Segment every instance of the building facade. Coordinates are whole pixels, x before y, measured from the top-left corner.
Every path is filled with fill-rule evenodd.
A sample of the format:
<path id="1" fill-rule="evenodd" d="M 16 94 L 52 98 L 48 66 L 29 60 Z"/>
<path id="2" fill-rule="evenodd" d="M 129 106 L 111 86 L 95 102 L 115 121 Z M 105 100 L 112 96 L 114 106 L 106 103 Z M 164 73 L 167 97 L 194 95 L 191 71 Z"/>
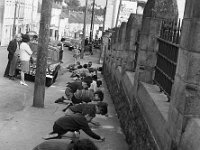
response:
<path id="1" fill-rule="evenodd" d="M 54 3 L 53 4 L 51 14 L 50 30 L 50 36 L 51 40 L 57 40 L 59 39 L 59 35 L 60 21 L 61 13 L 62 9 L 60 8 L 62 8 L 62 4 L 58 2 Z"/>
<path id="2" fill-rule="evenodd" d="M 6 46 L 16 33 L 25 33 L 31 30 L 36 30 L 36 25 L 37 23 L 33 20 L 36 20 L 38 5 L 38 0 L 2 0 L 0 3 L 0 15 L 1 13 L 0 20 L 0 38 L 1 46 Z"/>
<path id="3" fill-rule="evenodd" d="M 76 38 L 80 37 L 80 36 L 82 33 L 83 29 L 84 17 L 84 13 L 80 12 L 70 12 L 69 15 L 69 21 L 68 28 L 66 34 L 67 37 Z M 100 30 L 98 29 L 103 26 L 103 21 L 102 21 L 96 17 L 94 18 L 93 27 L 93 39 L 95 39 L 95 37 L 96 33 Z M 91 18 L 91 14 L 88 14 L 86 19 L 85 36 L 88 37 L 90 36 Z M 76 34 L 79 33 L 79 36 Z"/>
<path id="4" fill-rule="evenodd" d="M 145 2 L 146 4 L 147 0 L 111 0 L 107 2 L 109 3 L 108 4 L 106 9 L 105 24 L 105 29 L 112 28 L 114 28 L 116 26 L 117 16 L 118 18 L 118 23 L 117 24 L 118 26 L 121 25 L 122 22 L 124 22 L 128 21 L 128 19 L 131 13 L 138 14 L 142 14 L 143 12 L 144 6 L 145 8 Z M 121 2 L 120 11 L 119 10 L 119 6 Z M 119 14 L 119 18 L 118 16 L 118 12 Z"/>

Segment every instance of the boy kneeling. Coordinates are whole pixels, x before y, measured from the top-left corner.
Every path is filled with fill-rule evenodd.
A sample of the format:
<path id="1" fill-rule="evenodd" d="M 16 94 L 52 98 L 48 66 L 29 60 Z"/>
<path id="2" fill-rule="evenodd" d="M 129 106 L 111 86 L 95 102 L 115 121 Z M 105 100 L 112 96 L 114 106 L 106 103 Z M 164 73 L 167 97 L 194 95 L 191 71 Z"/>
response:
<path id="1" fill-rule="evenodd" d="M 103 141 L 105 140 L 105 138 L 98 135 L 91 130 L 88 124 L 88 122 L 92 122 L 90 121 L 95 117 L 95 113 L 94 109 L 91 109 L 87 108 L 83 110 L 82 114 L 80 113 L 78 113 L 70 115 L 66 115 L 56 120 L 53 126 L 53 132 L 52 132 L 46 137 L 44 137 L 45 140 L 52 139 L 61 139 L 64 134 L 70 131 L 73 132 L 77 131 L 78 132 L 82 129 L 86 134 L 95 139 Z"/>

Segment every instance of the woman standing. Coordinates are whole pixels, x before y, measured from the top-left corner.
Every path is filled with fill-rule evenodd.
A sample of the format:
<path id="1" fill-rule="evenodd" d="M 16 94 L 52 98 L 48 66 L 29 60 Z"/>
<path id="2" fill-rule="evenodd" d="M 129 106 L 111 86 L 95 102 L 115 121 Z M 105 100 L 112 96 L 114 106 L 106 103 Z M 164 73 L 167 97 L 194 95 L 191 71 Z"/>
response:
<path id="1" fill-rule="evenodd" d="M 25 35 L 22 36 L 22 42 L 20 46 L 20 53 L 21 69 L 21 79 L 20 84 L 23 85 L 28 86 L 25 82 L 24 78 L 25 76 L 25 72 L 26 74 L 29 70 L 29 63 L 32 53 L 33 53 L 29 45 L 30 40 L 29 36 L 25 34 Z"/>

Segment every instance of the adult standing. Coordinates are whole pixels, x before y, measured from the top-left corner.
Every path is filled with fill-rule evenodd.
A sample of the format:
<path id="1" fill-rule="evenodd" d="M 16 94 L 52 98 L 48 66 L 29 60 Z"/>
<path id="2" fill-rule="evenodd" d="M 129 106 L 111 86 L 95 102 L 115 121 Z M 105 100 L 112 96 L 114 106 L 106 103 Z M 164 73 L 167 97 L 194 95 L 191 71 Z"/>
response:
<path id="1" fill-rule="evenodd" d="M 20 84 L 23 85 L 28 86 L 25 82 L 24 78 L 25 76 L 25 72 L 26 74 L 29 70 L 29 63 L 32 53 L 33 53 L 29 45 L 30 40 L 29 36 L 25 34 L 25 35 L 22 36 L 22 42 L 20 46 L 20 53 L 21 69 L 21 79 Z"/>
<path id="2" fill-rule="evenodd" d="M 88 46 L 89 42 L 89 39 L 87 37 L 85 40 L 85 46 Z"/>
<path id="3" fill-rule="evenodd" d="M 65 38 L 61 38 L 61 42 L 60 45 L 61 43 L 60 47 L 61 45 L 59 53 L 59 59 L 60 63 L 63 63 L 62 58 L 63 60 L 63 56 L 64 46 Z"/>
<path id="4" fill-rule="evenodd" d="M 16 58 L 16 57 L 13 57 L 17 55 L 16 50 L 19 51 L 16 49 L 19 49 L 19 47 L 21 39 L 21 34 L 18 34 L 14 37 L 16 38 L 11 41 L 10 42 L 7 49 L 8 51 L 8 62 L 4 75 L 4 77 L 10 77 L 9 74 L 10 72 L 12 77 L 13 75 L 14 77 L 15 70 L 12 69 L 16 69 L 15 63 L 16 61 L 16 59 L 14 61 L 12 62 L 13 59 L 14 58 Z M 12 64 L 11 66 L 11 61 L 12 63 Z"/>

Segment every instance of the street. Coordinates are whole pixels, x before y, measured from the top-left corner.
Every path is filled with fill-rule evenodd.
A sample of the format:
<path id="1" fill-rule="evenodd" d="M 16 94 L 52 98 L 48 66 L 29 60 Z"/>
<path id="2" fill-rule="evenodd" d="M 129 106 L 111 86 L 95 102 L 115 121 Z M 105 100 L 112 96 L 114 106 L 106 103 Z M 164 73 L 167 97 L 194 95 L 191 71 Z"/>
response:
<path id="1" fill-rule="evenodd" d="M 27 80 L 28 87 L 26 86 L 20 85 L 20 79 L 13 80 L 9 80 L 8 78 L 3 77 L 5 69 L 6 66 L 8 61 L 7 57 L 8 53 L 7 51 L 7 47 L 0 47 L 0 92 L 1 97 L 0 102 L 0 129 L 4 126 L 7 121 L 13 118 L 14 114 L 19 111 L 22 111 L 26 105 L 32 105 L 34 85 L 34 82 L 28 81 Z M 60 76 L 57 78 L 57 82 L 54 84 L 62 84 L 59 78 Z M 63 65 L 72 61 L 71 59 L 67 59 L 64 63 Z M 63 69 L 61 67 L 61 75 Z M 68 54 L 66 53 L 63 54 L 66 55 Z M 57 83 L 60 81 L 61 83 Z M 65 60 L 65 56 L 64 57 Z"/>
<path id="2" fill-rule="evenodd" d="M 33 92 L 34 83 L 32 82 L 28 82 L 28 87 L 20 85 L 20 79 L 18 79 L 14 81 L 7 78 L 3 77 L 5 69 L 6 66 L 8 61 L 7 57 L 8 53 L 6 47 L 0 47 L 0 89 L 1 98 L 0 101 L 0 122 L 12 118 L 12 114 L 18 111 L 23 110 L 24 106 L 28 103 L 32 103 L 29 101 L 27 101 L 28 97 L 31 97 Z"/>
<path id="3" fill-rule="evenodd" d="M 55 100 L 64 94 L 65 86 L 66 82 L 73 81 L 70 77 L 71 73 L 66 71 L 66 66 L 74 61 L 72 55 L 72 51 L 64 50 L 63 63 L 56 82 L 45 90 L 45 108 L 38 108 L 32 107 L 33 94 L 34 82 L 27 82 L 29 86 L 27 87 L 19 84 L 19 79 L 13 81 L 3 77 L 3 73 L 7 62 L 7 53 L 6 48 L 1 48 L 0 54 L 1 60 L 1 75 L 0 79 L 1 83 L 0 91 L 2 96 L 1 100 L 0 111 L 0 149 L 7 150 L 31 150 L 35 146 L 43 141 L 42 137 L 49 133 L 52 129 L 53 122 L 59 117 L 63 115 L 62 109 L 65 108 L 65 105 L 57 104 L 54 103 Z M 102 125 L 96 129 L 95 126 L 92 130 L 105 137 L 106 141 L 102 143 L 94 140 L 95 143 L 100 149 L 105 150 L 105 149 L 110 150 L 114 149 L 117 150 L 124 150 L 128 149 L 125 139 L 118 120 L 116 112 L 105 83 L 103 83 L 102 89 L 104 92 L 105 100 L 108 104 L 108 117 L 97 115 L 98 116 L 94 119 Z M 93 56 L 86 55 L 81 61 L 81 65 L 89 61 L 92 61 L 96 67 L 100 65 L 97 62 L 99 53 L 95 52 Z M 81 132 L 81 138 L 89 138 L 85 133 Z"/>

